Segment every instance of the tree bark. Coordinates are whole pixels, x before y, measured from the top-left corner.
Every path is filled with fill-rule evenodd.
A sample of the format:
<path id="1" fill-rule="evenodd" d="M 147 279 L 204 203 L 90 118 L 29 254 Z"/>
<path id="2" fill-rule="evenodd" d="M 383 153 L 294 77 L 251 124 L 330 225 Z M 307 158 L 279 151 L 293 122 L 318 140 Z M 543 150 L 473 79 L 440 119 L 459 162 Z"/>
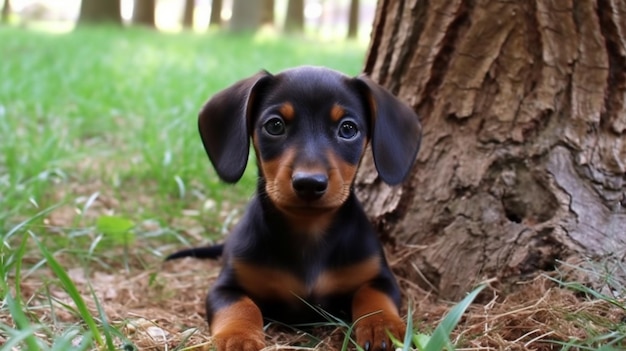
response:
<path id="1" fill-rule="evenodd" d="M 11 4 L 10 0 L 5 0 L 2 8 L 1 15 L 1 22 L 6 23 L 10 22 L 9 21 L 9 17 L 11 12 Z"/>
<path id="2" fill-rule="evenodd" d="M 356 38 L 358 34 L 359 16 L 359 0 L 351 0 L 350 3 L 349 14 L 348 27 L 348 31 L 347 36 L 349 39 Z"/>
<path id="3" fill-rule="evenodd" d="M 111 23 L 122 24 L 120 0 L 103 1 L 101 0 L 82 0 L 79 17 L 79 23 L 98 23 L 107 22 Z"/>
<path id="4" fill-rule="evenodd" d="M 619 0 L 512 1 L 462 0 L 438 1 L 382 0 L 378 5 L 365 71 L 412 106 L 421 116 L 424 134 L 416 165 L 410 177 L 401 187 L 391 188 L 381 183 L 377 177 L 370 156 L 364 159 L 355 187 L 366 209 L 386 238 L 406 247 L 406 258 L 401 274 L 447 298 L 460 298 L 476 281 L 495 276 L 505 286 L 527 275 L 556 268 L 557 261 L 579 256 L 624 255 L 626 241 L 626 2 Z"/>
<path id="5" fill-rule="evenodd" d="M 156 0 L 135 0 L 134 3 L 133 15 L 132 18 L 133 24 L 138 24 L 147 26 L 152 28 L 156 28 L 156 19 L 155 15 L 156 9 Z"/>
<path id="6" fill-rule="evenodd" d="M 194 16 L 195 4 L 195 0 L 185 0 L 184 8 L 183 13 L 183 19 L 182 24 L 184 28 L 193 28 L 194 24 Z"/>
<path id="7" fill-rule="evenodd" d="M 262 2 L 257 0 L 253 1 L 245 0 L 233 0 L 232 15 L 229 26 L 229 30 L 236 33 L 243 32 L 253 32 L 259 29 L 261 25 L 262 15 Z"/>
<path id="8" fill-rule="evenodd" d="M 222 0 L 212 0 L 211 7 L 211 11 L 209 23 L 209 26 L 213 26 L 217 27 L 221 26 L 221 18 L 222 4 L 223 4 Z"/>
<path id="9" fill-rule="evenodd" d="M 304 0 L 289 0 L 288 2 L 284 28 L 285 32 L 290 33 L 302 33 L 304 30 Z"/>
<path id="10" fill-rule="evenodd" d="M 263 0 L 261 19 L 261 24 L 264 25 L 274 26 L 275 20 L 274 7 L 275 9 L 275 1 L 273 0 Z"/>

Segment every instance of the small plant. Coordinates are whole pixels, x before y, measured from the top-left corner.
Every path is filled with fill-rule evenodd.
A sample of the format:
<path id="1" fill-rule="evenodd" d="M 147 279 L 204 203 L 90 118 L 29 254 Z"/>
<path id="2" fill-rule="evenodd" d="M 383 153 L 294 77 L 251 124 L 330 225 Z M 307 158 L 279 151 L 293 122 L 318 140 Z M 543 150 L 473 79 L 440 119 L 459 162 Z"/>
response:
<path id="1" fill-rule="evenodd" d="M 95 230 L 102 234 L 106 242 L 110 243 L 113 246 L 122 246 L 124 251 L 124 265 L 129 272 L 128 256 L 129 258 L 129 248 L 135 241 L 136 237 L 133 228 L 135 227 L 135 223 L 130 219 L 120 216 L 112 216 L 104 215 L 97 218 Z"/>
<path id="2" fill-rule="evenodd" d="M 450 335 L 467 309 L 486 285 L 480 285 L 472 291 L 463 299 L 452 308 L 431 334 L 427 334 L 419 332 L 415 332 L 412 318 L 413 312 L 412 305 L 408 305 L 406 333 L 403 340 L 397 340 L 393 335 L 389 334 L 389 336 L 397 350 L 408 351 L 412 350 L 425 351 L 440 351 L 445 350 L 452 351 L 456 349 L 450 340 Z M 355 326 L 359 320 L 357 320 L 352 323 L 347 323 L 342 319 L 331 314 L 317 306 L 312 305 L 302 299 L 299 299 L 304 303 L 325 319 L 326 322 L 314 324 L 299 325 L 299 327 L 337 327 L 345 330 L 345 335 L 340 350 L 343 351 L 349 350 L 351 345 L 360 351 L 364 350 L 353 340 L 351 336 Z M 366 315 L 360 318 L 364 318 L 370 315 Z"/>
<path id="3" fill-rule="evenodd" d="M 394 339 L 394 345 L 403 351 L 411 351 L 411 344 L 419 351 L 438 351 L 445 350 L 451 351 L 456 349 L 450 340 L 450 336 L 453 330 L 456 326 L 464 313 L 477 296 L 487 285 L 480 285 L 471 292 L 462 300 L 452 308 L 431 334 L 427 334 L 413 331 L 412 310 L 410 305 L 408 310 L 407 331 L 403 342 Z"/>

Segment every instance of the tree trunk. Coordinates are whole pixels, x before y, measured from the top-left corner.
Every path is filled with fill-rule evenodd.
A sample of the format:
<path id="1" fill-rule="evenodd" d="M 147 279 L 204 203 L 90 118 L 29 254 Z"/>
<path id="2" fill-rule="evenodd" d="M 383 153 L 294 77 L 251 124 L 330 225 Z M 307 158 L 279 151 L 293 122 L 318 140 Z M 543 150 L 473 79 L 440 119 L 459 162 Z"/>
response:
<path id="1" fill-rule="evenodd" d="M 275 1 L 273 0 L 263 0 L 261 19 L 261 23 L 262 25 L 266 25 L 273 26 L 275 21 L 274 9 L 275 5 Z"/>
<path id="2" fill-rule="evenodd" d="M 209 23 L 209 26 L 214 26 L 218 27 L 221 26 L 221 22 L 222 0 L 212 0 L 211 7 L 211 11 Z"/>
<path id="3" fill-rule="evenodd" d="M 132 20 L 133 24 L 138 24 L 143 25 L 154 28 L 156 27 L 155 15 L 156 9 L 156 0 L 135 0 L 134 5 Z"/>
<path id="4" fill-rule="evenodd" d="M 349 39 L 356 38 L 358 34 L 359 14 L 359 0 L 351 0 L 350 3 L 349 15 L 348 28 L 348 32 L 347 36 Z"/>
<path id="5" fill-rule="evenodd" d="M 2 8 L 1 15 L 1 22 L 6 23 L 10 22 L 9 21 L 9 17 L 11 12 L 11 5 L 10 0 L 5 0 Z"/>
<path id="6" fill-rule="evenodd" d="M 119 24 L 122 24 L 120 0 L 103 1 L 101 0 L 82 0 L 79 17 L 79 23 L 98 23 L 107 22 Z"/>
<path id="7" fill-rule="evenodd" d="M 232 15 L 230 22 L 229 30 L 236 33 L 243 32 L 253 32 L 259 29 L 261 25 L 262 15 L 262 1 L 254 0 L 256 1 L 242 0 L 233 0 Z"/>
<path id="8" fill-rule="evenodd" d="M 624 255 L 626 240 L 626 2 L 618 0 L 511 1 L 425 1 L 381 0 L 378 5 L 365 71 L 412 106 L 421 117 L 424 133 L 421 148 L 414 171 L 402 187 L 390 188 L 377 179 L 371 158 L 364 158 L 356 187 L 366 209 L 385 237 L 400 245 L 407 245 L 407 257 L 402 274 L 447 298 L 459 298 L 476 282 L 488 277 L 497 277 L 504 286 L 528 274 L 554 269 L 557 261 L 576 256 Z"/>
<path id="9" fill-rule="evenodd" d="M 194 16 L 195 4 L 195 0 L 185 0 L 183 15 L 183 19 L 182 23 L 184 28 L 193 28 L 194 24 Z"/>
<path id="10" fill-rule="evenodd" d="M 304 29 L 304 0 L 289 0 L 288 2 L 284 28 L 285 32 L 290 33 L 302 33 Z"/>

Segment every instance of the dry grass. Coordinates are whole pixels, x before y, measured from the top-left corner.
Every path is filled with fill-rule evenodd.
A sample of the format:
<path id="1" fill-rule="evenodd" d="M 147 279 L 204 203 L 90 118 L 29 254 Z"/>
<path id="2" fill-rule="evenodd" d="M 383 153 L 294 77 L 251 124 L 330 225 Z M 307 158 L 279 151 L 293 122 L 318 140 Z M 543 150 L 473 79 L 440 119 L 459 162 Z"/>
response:
<path id="1" fill-rule="evenodd" d="M 145 258 L 132 262 L 130 271 L 119 267 L 110 270 L 76 267 L 69 269 L 70 276 L 83 295 L 93 315 L 97 315 L 97 308 L 88 286 L 92 287 L 111 324 L 115 326 L 140 350 L 169 350 L 177 348 L 206 350 L 210 349 L 210 337 L 204 317 L 204 298 L 208 288 L 219 272 L 220 262 L 189 259 L 162 263 L 157 257 Z M 626 318 L 624 310 L 603 300 L 587 298 L 578 292 L 562 288 L 544 274 L 530 281 L 520 283 L 516 292 L 502 297 L 493 289 L 482 295 L 484 303 L 474 304 L 456 329 L 452 337 L 459 350 L 559 350 L 564 348 L 559 342 L 565 343 L 575 340 L 587 340 L 592 335 L 604 335 L 610 332 Z M 38 269 L 25 277 L 21 283 L 22 299 L 28 303 L 30 313 L 36 315 L 36 319 L 50 328 L 62 330 L 69 324 L 80 323 L 80 317 L 71 312 L 72 301 L 62 288 L 56 286 L 50 272 L 45 269 Z M 268 329 L 268 339 L 272 346 L 267 350 L 321 350 L 338 349 L 344 337 L 344 330 L 336 327 L 321 328 L 312 332 L 316 337 L 284 328 L 272 327 Z M 421 333 L 433 330 L 452 305 L 441 301 L 403 280 L 405 302 L 410 300 L 415 308 L 414 320 Z M 0 316 L 0 322 L 11 325 L 9 316 Z M 118 339 L 118 345 L 123 345 L 123 339 Z M 64 261 L 65 257 L 61 254 L 58 259 Z"/>
<path id="2" fill-rule="evenodd" d="M 610 325 L 619 324 L 624 315 L 623 311 L 605 301 L 581 299 L 574 292 L 557 287 L 555 283 L 543 275 L 521 286 L 519 291 L 499 301 L 497 296 L 491 301 L 483 306 L 474 306 L 457 338 L 465 339 L 468 349 L 521 350 L 553 350 L 562 348 L 557 342 L 565 342 L 588 339 L 590 330 L 599 335 L 610 332 Z M 590 316 L 595 316 L 596 321 L 603 321 L 594 325 L 592 320 L 586 320 Z"/>

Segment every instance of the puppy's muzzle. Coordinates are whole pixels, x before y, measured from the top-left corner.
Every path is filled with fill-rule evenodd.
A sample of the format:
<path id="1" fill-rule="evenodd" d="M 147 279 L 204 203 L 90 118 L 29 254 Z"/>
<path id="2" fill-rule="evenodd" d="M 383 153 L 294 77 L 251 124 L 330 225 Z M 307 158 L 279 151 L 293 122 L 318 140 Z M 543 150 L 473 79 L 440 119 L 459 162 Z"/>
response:
<path id="1" fill-rule="evenodd" d="M 291 180 L 292 186 L 296 194 L 300 199 L 308 202 L 318 200 L 326 193 L 328 186 L 328 176 L 323 173 L 298 171 L 294 173 Z"/>

